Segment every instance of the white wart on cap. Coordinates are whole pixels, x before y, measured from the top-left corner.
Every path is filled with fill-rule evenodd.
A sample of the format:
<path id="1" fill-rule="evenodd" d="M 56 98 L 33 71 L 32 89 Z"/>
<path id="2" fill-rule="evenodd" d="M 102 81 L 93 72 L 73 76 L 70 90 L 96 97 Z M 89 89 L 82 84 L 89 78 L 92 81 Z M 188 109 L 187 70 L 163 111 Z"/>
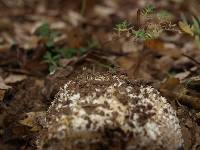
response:
<path id="1" fill-rule="evenodd" d="M 124 75 L 115 73 L 103 72 L 92 73 L 92 71 L 85 70 L 85 73 L 77 75 L 76 77 L 71 78 L 59 92 L 49 108 L 47 112 L 45 127 L 40 136 L 38 144 L 38 149 L 60 149 L 64 150 L 73 149 L 91 150 L 104 149 L 111 149 L 115 150 L 122 149 L 132 150 L 137 149 L 147 149 L 152 150 L 163 149 L 174 150 L 180 148 L 183 143 L 179 121 L 174 110 L 164 97 L 160 96 L 159 92 L 150 86 L 143 85 L 143 84 L 131 81 Z"/>

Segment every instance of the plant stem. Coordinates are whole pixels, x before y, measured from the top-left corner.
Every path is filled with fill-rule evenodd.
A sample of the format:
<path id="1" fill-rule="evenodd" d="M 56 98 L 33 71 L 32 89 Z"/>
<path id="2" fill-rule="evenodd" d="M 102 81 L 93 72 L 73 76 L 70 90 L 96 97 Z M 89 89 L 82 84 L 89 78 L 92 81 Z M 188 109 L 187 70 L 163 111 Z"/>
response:
<path id="1" fill-rule="evenodd" d="M 82 16 L 84 15 L 86 7 L 87 0 L 82 0 L 81 8 L 81 12 L 80 12 Z"/>

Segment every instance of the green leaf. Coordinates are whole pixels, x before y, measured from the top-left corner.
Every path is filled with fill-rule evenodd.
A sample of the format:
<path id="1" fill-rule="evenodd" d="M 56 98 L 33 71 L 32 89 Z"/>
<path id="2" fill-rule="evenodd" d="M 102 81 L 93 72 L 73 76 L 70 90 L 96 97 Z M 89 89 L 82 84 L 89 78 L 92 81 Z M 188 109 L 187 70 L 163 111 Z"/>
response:
<path id="1" fill-rule="evenodd" d="M 51 72 L 55 71 L 55 70 L 58 66 L 58 60 L 59 60 L 61 56 L 58 54 L 53 55 L 51 52 L 47 51 L 44 56 L 44 62 L 48 63 L 49 67 L 49 71 Z"/>
<path id="2" fill-rule="evenodd" d="M 45 45 L 48 47 L 53 47 L 54 45 L 54 39 L 58 36 L 59 36 L 60 33 L 56 31 L 52 31 L 50 28 L 49 24 L 47 23 L 43 23 L 36 31 L 36 35 L 40 36 L 41 37 L 46 39 L 46 41 Z"/>
<path id="3" fill-rule="evenodd" d="M 77 52 L 77 49 L 73 48 L 62 48 L 55 50 L 64 58 L 71 58 L 75 56 L 76 56 Z"/>
<path id="4" fill-rule="evenodd" d="M 52 58 L 52 54 L 50 52 L 46 52 L 43 58 L 44 58 L 44 61 L 48 63 L 51 62 Z"/>
<path id="5" fill-rule="evenodd" d="M 53 40 L 54 39 L 60 35 L 60 32 L 54 31 L 50 31 L 50 33 L 49 38 Z"/>
<path id="6" fill-rule="evenodd" d="M 88 47 L 87 45 L 88 49 L 95 48 L 100 48 L 100 45 L 98 41 L 88 41 L 87 43 Z"/>
<path id="7" fill-rule="evenodd" d="M 172 15 L 171 13 L 165 10 L 161 10 L 157 15 L 157 16 L 160 20 L 167 21 L 171 19 Z"/>
<path id="8" fill-rule="evenodd" d="M 48 23 L 44 23 L 39 27 L 37 28 L 36 33 L 38 36 L 44 37 L 48 37 L 50 34 L 50 27 Z"/>
<path id="9" fill-rule="evenodd" d="M 87 48 L 81 47 L 79 50 L 79 51 L 81 55 L 85 54 L 88 50 Z"/>
<path id="10" fill-rule="evenodd" d="M 44 56 L 44 62 L 48 63 L 49 64 L 56 64 L 57 59 L 53 57 L 51 53 L 49 52 L 47 52 Z"/>
<path id="11" fill-rule="evenodd" d="M 199 29 L 200 28 L 199 23 L 193 16 L 192 21 L 193 19 L 193 25 L 195 29 Z"/>
<path id="12" fill-rule="evenodd" d="M 135 38 L 145 40 L 146 38 L 146 34 L 144 30 L 142 29 L 140 29 L 136 31 L 133 31 L 133 36 L 134 34 Z"/>
<path id="13" fill-rule="evenodd" d="M 200 36 L 195 36 L 195 42 L 198 47 L 200 47 Z"/>
<path id="14" fill-rule="evenodd" d="M 76 56 L 77 52 L 77 49 L 73 48 L 69 48 L 68 47 L 67 52 L 65 56 L 67 58 L 71 58 L 75 56 Z"/>
<path id="15" fill-rule="evenodd" d="M 115 30 L 119 32 L 121 32 L 127 30 L 129 25 L 128 21 L 124 21 L 120 23 L 115 25 L 114 31 Z"/>
<path id="16" fill-rule="evenodd" d="M 194 34 L 200 36 L 200 26 L 198 20 L 193 17 L 192 19 L 193 21 L 193 25 L 192 26 Z"/>
<path id="17" fill-rule="evenodd" d="M 54 46 L 54 41 L 52 40 L 48 40 L 46 44 L 47 47 L 50 48 Z"/>
<path id="18" fill-rule="evenodd" d="M 151 4 L 149 5 L 145 8 L 142 10 L 142 14 L 145 16 L 146 16 L 153 13 L 155 10 L 155 6 Z"/>
<path id="19" fill-rule="evenodd" d="M 50 73 L 54 72 L 57 68 L 59 66 L 55 65 L 49 65 L 49 71 Z"/>

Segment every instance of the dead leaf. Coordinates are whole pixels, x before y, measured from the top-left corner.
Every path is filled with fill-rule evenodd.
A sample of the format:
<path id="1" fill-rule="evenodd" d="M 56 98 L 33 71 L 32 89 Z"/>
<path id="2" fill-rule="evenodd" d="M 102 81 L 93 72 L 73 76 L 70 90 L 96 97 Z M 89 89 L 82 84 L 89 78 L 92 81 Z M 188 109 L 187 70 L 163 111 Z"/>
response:
<path id="1" fill-rule="evenodd" d="M 179 94 L 177 93 L 176 95 L 180 103 L 181 103 L 188 106 L 193 107 L 191 108 L 199 110 L 200 108 L 200 98 L 198 97 L 197 97 L 186 95 Z"/>
<path id="2" fill-rule="evenodd" d="M 120 57 L 117 59 L 117 63 L 123 68 L 127 70 L 128 70 L 133 67 L 135 63 L 132 58 L 128 58 L 123 56 L 124 57 Z"/>
<path id="3" fill-rule="evenodd" d="M 189 150 L 192 144 L 192 137 L 191 133 L 188 128 L 184 127 L 182 127 L 182 130 L 181 128 L 184 140 L 184 145 L 185 143 L 184 148 L 187 150 Z"/>
<path id="4" fill-rule="evenodd" d="M 40 39 L 36 36 L 32 35 L 34 36 L 29 36 L 29 37 L 28 39 L 26 35 L 24 38 L 25 39 L 20 39 L 20 41 L 18 41 L 18 44 L 25 49 L 30 50 L 28 49 L 36 48 L 38 45 Z"/>
<path id="5" fill-rule="evenodd" d="M 0 45 L 0 53 L 2 53 L 8 51 L 10 49 L 10 45 L 8 44 L 3 44 L 5 45 Z"/>
<path id="6" fill-rule="evenodd" d="M 165 72 L 169 70 L 170 70 L 171 66 L 172 68 L 173 63 L 173 59 L 169 56 L 164 56 L 162 57 L 156 61 L 156 67 L 161 71 Z"/>
<path id="7" fill-rule="evenodd" d="M 70 59 L 65 58 L 64 59 L 60 59 L 59 62 L 59 66 L 64 67 L 65 67 L 71 63 L 72 62 L 77 60 L 77 58 L 68 58 Z"/>
<path id="8" fill-rule="evenodd" d="M 192 91 L 187 90 L 183 84 L 180 84 L 180 80 L 176 78 L 172 77 L 173 78 L 170 78 L 166 81 L 160 87 L 160 92 L 165 96 L 170 98 L 171 99 L 177 100 L 182 104 L 193 108 L 199 110 L 200 108 L 200 99 L 198 93 L 196 96 L 195 93 L 191 94 L 190 94 Z"/>
<path id="9" fill-rule="evenodd" d="M 0 30 L 2 31 L 9 30 L 13 29 L 13 25 L 12 21 L 7 18 L 1 18 L 0 23 Z"/>
<path id="10" fill-rule="evenodd" d="M 41 111 L 42 112 L 30 112 L 26 114 L 28 116 L 24 119 L 19 121 L 20 125 L 21 124 L 32 128 L 31 131 L 37 131 L 41 129 L 41 125 L 40 122 L 42 119 L 43 117 L 44 119 L 45 112 Z"/>
<path id="11" fill-rule="evenodd" d="M 6 85 L 4 81 L 0 75 L 0 89 L 2 90 L 6 90 L 12 87 L 9 87 L 11 86 Z"/>
<path id="12" fill-rule="evenodd" d="M 6 79 L 5 77 L 5 83 L 8 84 L 15 83 L 23 80 L 27 78 L 27 76 L 26 75 L 22 75 L 13 74 L 9 75 Z"/>
<path id="13" fill-rule="evenodd" d="M 175 75 L 175 77 L 180 79 L 181 80 L 182 80 L 189 76 L 191 72 L 187 71 L 186 72 L 182 72 Z"/>
<path id="14" fill-rule="evenodd" d="M 194 76 L 190 78 L 189 78 L 184 81 L 184 84 L 186 84 L 188 89 L 191 90 L 195 91 L 199 93 L 200 91 L 200 76 Z"/>
<path id="15" fill-rule="evenodd" d="M 83 41 L 85 37 L 84 33 L 80 30 L 78 29 L 73 29 L 75 30 L 71 30 L 67 32 L 67 36 L 69 36 L 67 38 L 69 47 L 78 48 L 79 48 L 83 45 Z"/>
<path id="16" fill-rule="evenodd" d="M 110 7 L 100 6 L 102 5 L 96 5 L 94 9 L 95 14 L 99 16 L 100 17 L 105 18 L 103 17 L 108 17 L 108 16 L 113 14 L 117 11 L 116 10 Z"/>
<path id="17" fill-rule="evenodd" d="M 166 90 L 173 91 L 173 89 L 174 89 L 180 84 L 180 80 L 179 79 L 174 77 L 169 77 L 171 78 L 168 78 L 165 82 L 161 84 L 160 89 L 165 89 Z"/>
<path id="18" fill-rule="evenodd" d="M 175 47 L 175 44 L 172 48 L 172 44 L 168 44 L 167 42 L 167 44 L 160 40 L 154 39 L 156 40 L 149 40 L 145 42 L 145 46 L 151 50 L 152 51 L 161 55 L 165 56 L 169 56 L 173 58 L 179 58 L 181 55 L 181 53 L 179 49 Z"/>
<path id="19" fill-rule="evenodd" d="M 1 90 L 0 88 L 0 102 L 3 101 L 6 90 Z"/>
<path id="20" fill-rule="evenodd" d="M 62 21 L 58 21 L 51 24 L 51 29 L 60 30 L 62 30 L 66 28 L 66 23 Z"/>
<path id="21" fill-rule="evenodd" d="M 136 44 L 131 40 L 129 41 L 127 41 L 123 42 L 122 47 L 122 49 L 124 53 L 137 52 L 139 50 Z"/>
<path id="22" fill-rule="evenodd" d="M 63 18 L 70 23 L 75 27 L 76 27 L 81 23 L 85 21 L 84 17 L 82 16 L 80 16 L 82 15 L 77 12 L 71 10 L 67 13 L 69 14 Z"/>

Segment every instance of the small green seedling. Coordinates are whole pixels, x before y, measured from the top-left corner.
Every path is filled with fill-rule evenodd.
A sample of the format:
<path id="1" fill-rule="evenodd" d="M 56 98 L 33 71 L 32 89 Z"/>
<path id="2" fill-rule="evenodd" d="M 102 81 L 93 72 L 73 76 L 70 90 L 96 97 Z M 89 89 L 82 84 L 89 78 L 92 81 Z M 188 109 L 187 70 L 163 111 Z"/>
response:
<path id="1" fill-rule="evenodd" d="M 122 32 L 127 31 L 129 25 L 128 21 L 124 21 L 122 22 L 118 24 L 117 23 L 114 29 L 115 30 L 118 32 Z"/>
<path id="2" fill-rule="evenodd" d="M 59 36 L 59 33 L 55 31 L 51 30 L 50 25 L 47 23 L 43 23 L 36 31 L 36 35 L 44 39 L 45 41 L 45 43 L 44 43 L 48 50 L 45 54 L 43 58 L 46 63 L 48 64 L 49 68 L 49 72 L 54 72 L 59 66 L 59 59 L 64 58 L 68 59 L 73 57 L 80 56 L 81 56 L 87 53 L 90 49 L 99 47 L 99 44 L 96 42 L 88 42 L 86 46 L 78 48 L 74 48 L 68 47 L 69 48 L 63 47 L 59 47 L 56 45 L 55 45 L 54 41 L 57 36 Z"/>
<path id="3" fill-rule="evenodd" d="M 137 13 L 137 23 L 136 21 L 137 26 L 136 27 L 132 26 L 126 21 L 124 21 L 120 23 L 115 26 L 114 30 L 117 31 L 119 36 L 122 34 L 120 33 L 125 33 L 130 37 L 135 39 L 136 40 L 140 40 L 144 41 L 158 38 L 163 31 L 179 31 L 175 29 L 175 25 L 171 24 L 171 20 L 172 16 L 169 12 L 163 10 L 156 12 L 155 6 L 151 5 L 150 5 L 143 9 L 139 9 Z M 141 23 L 141 18 L 143 18 L 143 23 Z"/>
<path id="4" fill-rule="evenodd" d="M 141 10 L 142 15 L 146 16 L 150 14 L 154 13 L 155 9 L 155 6 L 150 4 L 151 5 L 149 5 L 145 8 Z"/>
<path id="5" fill-rule="evenodd" d="M 77 49 L 78 48 L 67 48 L 64 47 L 60 48 L 56 48 L 46 52 L 44 56 L 44 62 L 48 63 L 49 67 L 49 71 L 52 72 L 54 72 L 57 68 L 58 66 L 59 68 L 59 62 L 58 64 L 59 59 L 64 58 L 64 59 L 66 58 L 67 59 L 79 56 L 81 56 L 87 53 L 92 47 L 91 48 L 89 47 L 81 47 Z"/>
<path id="6" fill-rule="evenodd" d="M 165 10 L 160 10 L 157 14 L 157 18 L 161 21 L 167 22 L 165 21 L 170 21 L 172 18 L 173 17 L 171 13 Z"/>
<path id="7" fill-rule="evenodd" d="M 134 30 L 133 33 L 133 37 L 134 35 L 137 39 L 141 39 L 144 40 L 148 38 L 147 34 L 144 29 L 140 29 L 138 30 Z"/>
<path id="8" fill-rule="evenodd" d="M 45 22 L 46 23 L 44 23 L 39 27 L 38 27 L 36 31 L 36 35 L 42 37 L 40 38 L 44 38 L 46 41 L 45 45 L 48 47 L 50 47 L 54 46 L 54 39 L 58 36 L 59 36 L 60 33 L 52 30 L 51 31 L 50 26 L 49 24 Z"/>
<path id="9" fill-rule="evenodd" d="M 180 29 L 185 33 L 189 34 L 190 36 L 194 37 L 194 40 L 198 47 L 200 47 L 200 18 L 196 18 L 194 17 L 192 18 L 192 22 L 190 23 L 189 24 L 187 20 L 183 15 L 182 18 L 183 21 L 180 21 L 179 24 Z"/>
<path id="10" fill-rule="evenodd" d="M 46 62 L 49 66 L 49 72 L 53 72 L 57 69 L 58 65 L 58 60 L 62 57 L 58 54 L 53 55 L 51 52 L 46 52 L 44 56 L 44 62 Z"/>

